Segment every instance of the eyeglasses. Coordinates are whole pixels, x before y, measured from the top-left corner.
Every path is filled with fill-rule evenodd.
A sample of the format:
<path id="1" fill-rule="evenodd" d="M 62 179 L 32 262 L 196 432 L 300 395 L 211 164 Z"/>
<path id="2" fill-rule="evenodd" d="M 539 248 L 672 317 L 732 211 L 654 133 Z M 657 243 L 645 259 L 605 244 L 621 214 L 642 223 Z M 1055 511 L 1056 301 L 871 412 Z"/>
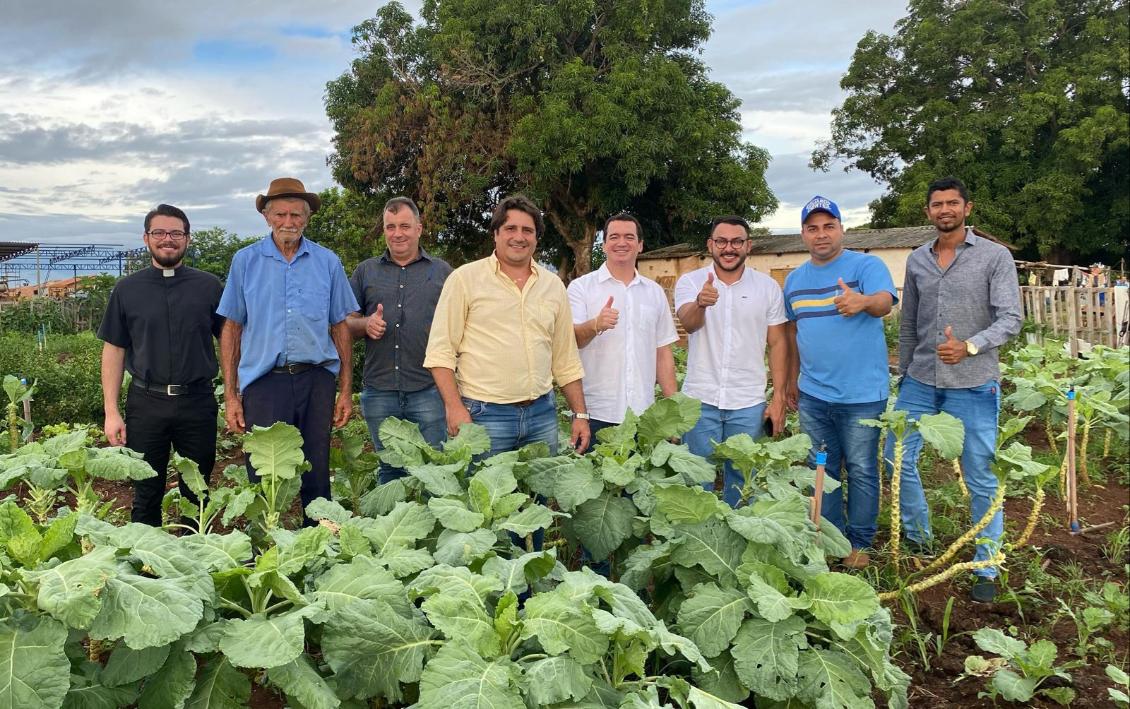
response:
<path id="1" fill-rule="evenodd" d="M 740 249 L 744 247 L 749 240 L 746 238 L 740 238 L 728 239 L 712 238 L 713 243 L 719 248 L 724 249 L 728 247 L 732 247 L 736 249 Z"/>
<path id="2" fill-rule="evenodd" d="M 148 235 L 159 239 L 167 237 L 175 241 L 179 241 L 183 240 L 188 236 L 187 232 L 179 230 L 170 231 L 161 229 L 147 231 Z"/>

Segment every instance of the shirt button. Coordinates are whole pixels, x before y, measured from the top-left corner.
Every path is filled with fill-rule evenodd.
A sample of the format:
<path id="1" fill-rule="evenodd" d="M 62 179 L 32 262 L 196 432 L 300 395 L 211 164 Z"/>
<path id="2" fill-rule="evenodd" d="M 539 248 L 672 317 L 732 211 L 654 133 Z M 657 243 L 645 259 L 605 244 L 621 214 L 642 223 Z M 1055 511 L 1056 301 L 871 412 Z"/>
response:
<path id="1" fill-rule="evenodd" d="M 398 327 L 399 329 L 400 325 L 398 322 L 396 325 L 397 329 Z"/>
<path id="2" fill-rule="evenodd" d="M 404 288 L 404 286 L 405 285 L 401 284 L 400 283 L 399 288 Z"/>

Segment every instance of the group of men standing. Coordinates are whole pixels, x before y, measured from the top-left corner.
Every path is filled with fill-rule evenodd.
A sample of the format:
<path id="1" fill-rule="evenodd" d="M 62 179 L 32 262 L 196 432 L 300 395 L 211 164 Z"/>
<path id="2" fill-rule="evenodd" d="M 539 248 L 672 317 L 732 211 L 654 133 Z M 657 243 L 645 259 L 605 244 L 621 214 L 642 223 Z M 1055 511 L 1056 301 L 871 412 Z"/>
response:
<path id="1" fill-rule="evenodd" d="M 656 385 L 664 397 L 677 390 L 672 345 L 678 338 L 666 294 L 635 268 L 644 241 L 640 222 L 627 212 L 610 216 L 603 227 L 605 264 L 566 286 L 533 259 L 545 226 L 539 209 L 521 194 L 502 199 L 491 217 L 492 254 L 456 269 L 420 248 L 421 214 L 408 197 L 390 199 L 382 211 L 386 252 L 361 263 L 348 280 L 336 254 L 302 236 L 320 202 L 297 179 L 280 178 L 255 201 L 272 234 L 237 252 L 225 287 L 213 276 L 182 265 L 190 234 L 187 216 L 164 204 L 145 217 L 145 237 L 153 266 L 123 279 L 114 290 L 99 335 L 105 341 L 102 372 L 108 440 L 140 450 L 159 476 L 137 484 L 132 519 L 158 525 L 170 446 L 198 463 L 206 477 L 215 463 L 216 407 L 211 384 L 218 367 L 223 371 L 226 424 L 234 433 L 283 420 L 299 428 L 310 469 L 302 478 L 301 502 L 330 496 L 328 460 L 331 427 L 344 425 L 352 409 L 352 340 L 366 339 L 361 409 L 376 446 L 380 425 L 389 415 L 415 422 L 433 446 L 471 421 L 487 428 L 493 454 L 541 441 L 555 454 L 560 446 L 553 387 L 560 387 L 572 414 L 569 444 L 582 452 L 601 428 L 622 423 L 628 410 L 640 413 L 654 401 Z M 715 219 L 706 245 L 712 263 L 677 280 L 674 309 L 690 338 L 684 393 L 702 401 L 702 417 L 684 439 L 692 452 L 709 457 L 715 444 L 737 433 L 780 435 L 789 407 L 799 409 L 801 428 L 828 453 L 827 469 L 834 478 L 847 468 L 846 522 L 842 489 L 826 495 L 824 513 L 853 543 L 847 567 L 866 567 L 878 514 L 878 430 L 857 423 L 883 413 L 888 395 L 888 363 L 882 321 L 898 298 L 890 274 L 878 257 L 844 250 L 840 212 L 834 202 L 817 196 L 801 210 L 802 236 L 811 258 L 788 276 L 784 288 L 746 265 L 751 248 L 749 225 L 737 215 Z M 967 433 L 963 462 L 977 520 L 996 493 L 990 470 L 999 404 L 997 348 L 1020 329 L 1019 298 L 1014 266 L 1006 249 L 974 234 L 964 224 L 972 205 L 959 180 L 931 184 L 925 208 L 938 236 L 910 256 L 904 287 L 900 336 L 900 407 L 915 416 L 945 409 L 964 421 Z M 930 539 L 928 512 L 915 466 L 921 440 L 911 436 L 903 469 L 903 521 L 910 541 L 924 547 Z M 742 480 L 728 465 L 723 472 L 723 499 L 736 506 Z M 117 408 L 123 373 L 133 374 L 124 422 Z M 973 594 L 990 600 L 995 569 L 989 568 Z M 999 512 L 984 536 L 998 540 L 1002 527 Z M 405 473 L 382 465 L 382 483 Z M 220 337 L 219 364 L 211 338 Z"/>

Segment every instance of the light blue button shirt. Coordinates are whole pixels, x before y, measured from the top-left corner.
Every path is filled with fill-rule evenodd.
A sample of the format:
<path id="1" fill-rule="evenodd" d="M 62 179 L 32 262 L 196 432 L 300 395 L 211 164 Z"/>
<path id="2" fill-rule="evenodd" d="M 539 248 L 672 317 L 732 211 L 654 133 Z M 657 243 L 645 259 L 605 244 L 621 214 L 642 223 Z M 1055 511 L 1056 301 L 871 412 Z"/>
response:
<path id="1" fill-rule="evenodd" d="M 237 252 L 232 261 L 227 282 L 217 312 L 243 327 L 238 373 L 241 390 L 277 366 L 296 363 L 320 363 L 336 375 L 340 368 L 340 361 L 330 333 L 330 326 L 344 320 L 349 313 L 360 310 L 350 287 L 340 260 L 334 252 L 303 237 L 292 260 L 288 263 L 271 237 L 267 236 Z"/>

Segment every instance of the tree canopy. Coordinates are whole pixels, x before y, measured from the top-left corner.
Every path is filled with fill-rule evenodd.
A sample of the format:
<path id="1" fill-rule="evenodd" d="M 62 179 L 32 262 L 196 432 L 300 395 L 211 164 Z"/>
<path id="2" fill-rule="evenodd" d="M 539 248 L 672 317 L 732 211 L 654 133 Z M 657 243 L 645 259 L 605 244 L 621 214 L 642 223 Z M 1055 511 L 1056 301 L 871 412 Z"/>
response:
<path id="1" fill-rule="evenodd" d="M 627 208 L 641 220 L 649 247 L 704 236 L 706 224 L 719 213 L 739 213 L 754 221 L 776 208 L 776 200 L 763 179 L 768 153 L 741 140 L 737 100 L 725 86 L 709 80 L 697 53 L 711 28 L 701 0 L 425 0 L 420 24 L 397 3 L 389 3 L 353 31 L 358 54 L 350 70 L 327 86 L 326 107 L 336 133 L 331 164 L 337 181 L 361 194 L 381 197 L 403 193 L 416 199 L 423 212 L 427 238 L 436 238 L 455 261 L 488 253 L 487 216 L 499 197 L 522 190 L 541 204 L 549 227 L 540 246 L 558 261 L 564 276 L 588 272 L 594 237 L 608 214 Z"/>
<path id="2" fill-rule="evenodd" d="M 1130 217 L 1130 46 L 1126 0 L 910 0 L 908 15 L 899 22 L 893 35 L 868 32 L 858 44 L 849 70 L 840 84 L 849 95 L 833 113 L 832 136 L 813 153 L 813 167 L 826 169 L 839 159 L 889 185 L 889 192 L 872 204 L 872 227 L 922 224 L 926 185 L 932 180 L 953 173 L 969 185 L 975 205 L 974 221 L 982 228 L 1024 248 L 1025 252 L 1064 263 L 1069 259 L 1117 258 L 1125 249 Z"/>

